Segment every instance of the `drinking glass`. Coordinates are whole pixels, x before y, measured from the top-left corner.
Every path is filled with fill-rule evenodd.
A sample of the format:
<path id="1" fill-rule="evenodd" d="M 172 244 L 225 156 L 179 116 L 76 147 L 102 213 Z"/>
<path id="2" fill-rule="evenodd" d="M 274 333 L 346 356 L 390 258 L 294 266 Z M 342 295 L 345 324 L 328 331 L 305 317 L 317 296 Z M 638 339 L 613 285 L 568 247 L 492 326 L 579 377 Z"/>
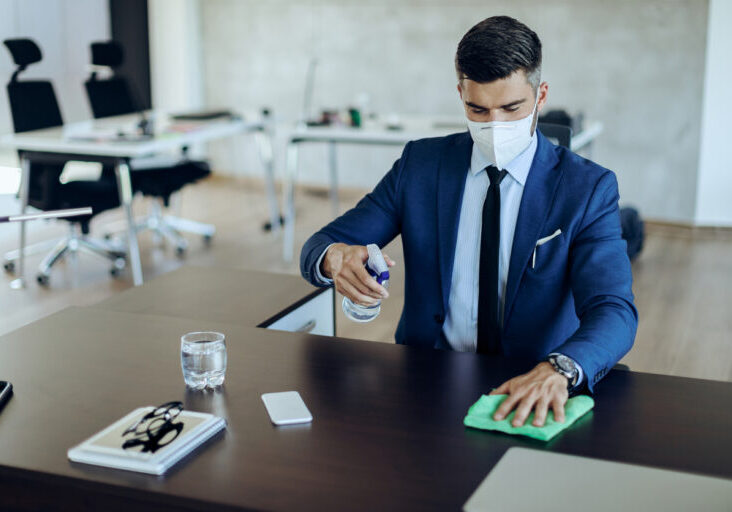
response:
<path id="1" fill-rule="evenodd" d="M 214 388 L 222 385 L 224 381 L 227 363 L 227 355 L 224 334 L 217 332 L 192 332 L 181 336 L 181 364 L 183 375 L 186 385 L 195 390 L 201 390 L 205 388 Z"/>

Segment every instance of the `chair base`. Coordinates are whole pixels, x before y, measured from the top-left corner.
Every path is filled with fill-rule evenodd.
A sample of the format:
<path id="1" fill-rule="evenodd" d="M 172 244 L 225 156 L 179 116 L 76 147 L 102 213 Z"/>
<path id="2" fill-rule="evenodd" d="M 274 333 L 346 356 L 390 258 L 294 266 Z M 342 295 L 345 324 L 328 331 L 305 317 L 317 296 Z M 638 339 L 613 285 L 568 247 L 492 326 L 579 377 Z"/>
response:
<path id="1" fill-rule="evenodd" d="M 56 246 L 57 240 L 52 239 L 26 246 L 24 250 L 24 255 L 27 256 L 41 254 Z M 3 260 L 3 266 L 5 271 L 9 273 L 15 273 L 15 265 L 20 255 L 20 249 L 15 249 L 5 253 Z"/>
<path id="2" fill-rule="evenodd" d="M 113 276 L 118 276 L 126 266 L 126 253 L 115 245 L 106 241 L 96 239 L 83 235 L 78 234 L 72 228 L 72 233 L 67 237 L 59 241 L 51 252 L 47 254 L 39 265 L 36 277 L 38 283 L 45 286 L 49 284 L 52 268 L 69 253 L 73 255 L 79 252 L 83 252 L 88 254 L 95 255 L 112 262 L 110 273 Z"/>
<path id="3" fill-rule="evenodd" d="M 154 201 L 152 205 L 150 214 L 135 224 L 137 233 L 148 230 L 152 231 L 154 239 L 158 242 L 163 239 L 174 247 L 177 255 L 181 256 L 185 255 L 189 245 L 187 240 L 182 233 L 187 233 L 201 236 L 205 244 L 210 244 L 216 232 L 216 227 L 212 225 L 170 215 L 163 215 L 163 209 L 160 201 Z"/>
<path id="4" fill-rule="evenodd" d="M 59 240 L 44 241 L 25 248 L 24 252 L 26 256 L 30 254 L 38 254 L 45 251 L 50 247 L 54 248 L 45 256 L 39 265 L 36 277 L 37 282 L 42 285 L 48 285 L 53 267 L 68 254 L 74 254 L 81 252 L 96 255 L 112 262 L 110 273 L 114 276 L 119 275 L 126 266 L 126 253 L 124 249 L 107 241 L 95 239 L 81 233 L 78 225 L 71 225 L 69 235 Z M 4 268 L 6 272 L 11 273 L 15 272 L 15 266 L 20 254 L 20 249 L 7 252 L 4 256 Z"/>

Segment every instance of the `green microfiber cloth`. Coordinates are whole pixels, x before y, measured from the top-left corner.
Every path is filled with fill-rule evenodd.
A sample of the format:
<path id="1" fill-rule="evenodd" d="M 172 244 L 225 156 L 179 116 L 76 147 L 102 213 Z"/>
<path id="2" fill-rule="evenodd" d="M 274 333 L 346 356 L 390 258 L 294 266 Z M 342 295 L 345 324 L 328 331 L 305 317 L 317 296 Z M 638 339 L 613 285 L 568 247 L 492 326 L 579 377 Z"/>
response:
<path id="1" fill-rule="evenodd" d="M 511 423 L 516 411 L 512 411 L 507 417 L 500 421 L 493 420 L 493 416 L 500 405 L 508 395 L 483 395 L 477 402 L 470 407 L 463 423 L 470 427 L 487 430 L 495 430 L 510 434 L 521 435 L 544 441 L 548 441 L 570 426 L 578 419 L 594 407 L 594 401 L 590 396 L 581 395 L 568 399 L 565 405 L 565 423 L 555 422 L 553 411 L 549 410 L 543 427 L 533 427 L 534 411 L 530 413 L 523 426 L 514 428 Z"/>

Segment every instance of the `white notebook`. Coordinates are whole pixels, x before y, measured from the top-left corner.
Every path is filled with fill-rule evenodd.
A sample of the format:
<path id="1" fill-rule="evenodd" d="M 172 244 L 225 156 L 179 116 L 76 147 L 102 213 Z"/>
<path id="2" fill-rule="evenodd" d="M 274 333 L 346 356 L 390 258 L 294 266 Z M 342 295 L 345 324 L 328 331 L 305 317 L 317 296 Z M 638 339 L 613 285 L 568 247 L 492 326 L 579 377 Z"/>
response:
<path id="1" fill-rule="evenodd" d="M 183 426 L 177 437 L 170 443 L 157 449 L 154 453 L 141 451 L 140 446 L 123 450 L 122 445 L 130 436 L 122 437 L 123 432 L 146 414 L 154 410 L 151 406 L 136 409 L 111 425 L 78 445 L 68 450 L 68 459 L 77 462 L 158 475 L 164 474 L 169 468 L 217 433 L 226 427 L 226 421 L 222 418 L 209 414 L 183 410 L 174 421 L 182 422 Z"/>

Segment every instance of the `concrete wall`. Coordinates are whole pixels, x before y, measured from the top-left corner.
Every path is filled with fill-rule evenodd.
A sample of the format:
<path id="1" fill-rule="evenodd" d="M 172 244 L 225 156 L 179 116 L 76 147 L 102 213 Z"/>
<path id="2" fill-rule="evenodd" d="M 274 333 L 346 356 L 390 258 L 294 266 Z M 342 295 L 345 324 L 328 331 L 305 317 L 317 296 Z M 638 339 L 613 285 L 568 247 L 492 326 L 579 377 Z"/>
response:
<path id="1" fill-rule="evenodd" d="M 453 57 L 458 40 L 474 23 L 490 15 L 507 14 L 519 18 L 536 30 L 544 43 L 544 76 L 550 85 L 549 107 L 564 107 L 605 123 L 605 131 L 594 147 L 593 159 L 618 172 L 622 201 L 639 205 L 645 217 L 691 223 L 694 218 L 703 82 L 708 0 L 503 0 L 489 1 L 461 0 L 317 0 L 306 2 L 291 0 L 207 0 L 200 3 L 206 104 L 246 109 L 270 104 L 279 115 L 297 119 L 301 110 L 305 75 L 309 58 L 318 58 L 315 107 L 344 107 L 353 103 L 361 92 L 370 94 L 372 108 L 381 113 L 461 114 L 455 87 Z M 372 186 L 389 167 L 400 151 L 380 148 L 344 148 L 339 155 L 342 185 Z M 326 183 L 325 149 L 312 146 L 303 152 L 303 181 Z M 234 169 L 232 151 L 214 148 L 213 153 L 220 169 Z M 245 168 L 258 172 L 254 151 L 244 151 Z"/>

